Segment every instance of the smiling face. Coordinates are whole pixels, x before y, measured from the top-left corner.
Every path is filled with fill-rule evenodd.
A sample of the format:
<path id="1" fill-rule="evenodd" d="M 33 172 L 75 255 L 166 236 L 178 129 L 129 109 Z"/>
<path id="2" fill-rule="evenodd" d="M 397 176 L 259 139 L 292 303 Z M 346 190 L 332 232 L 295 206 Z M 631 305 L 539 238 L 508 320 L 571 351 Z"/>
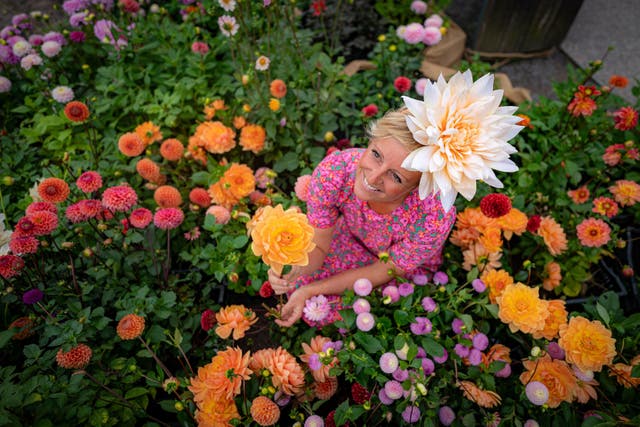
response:
<path id="1" fill-rule="evenodd" d="M 409 153 L 406 147 L 392 137 L 372 139 L 367 149 L 363 154 L 358 164 L 354 186 L 354 193 L 361 200 L 368 202 L 370 207 L 380 213 L 389 213 L 404 201 L 407 195 L 418 186 L 421 172 L 407 171 L 400 166 Z"/>

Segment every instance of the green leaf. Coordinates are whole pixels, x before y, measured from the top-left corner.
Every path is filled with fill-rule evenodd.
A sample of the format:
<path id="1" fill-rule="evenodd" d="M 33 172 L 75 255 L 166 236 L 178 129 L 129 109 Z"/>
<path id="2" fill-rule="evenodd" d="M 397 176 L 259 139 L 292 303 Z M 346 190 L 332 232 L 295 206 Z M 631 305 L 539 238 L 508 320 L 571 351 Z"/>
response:
<path id="1" fill-rule="evenodd" d="M 373 354 L 379 351 L 383 348 L 379 340 L 373 336 L 368 334 L 365 334 L 361 332 L 357 332 L 354 336 L 355 341 L 368 353 Z"/>
<path id="2" fill-rule="evenodd" d="M 403 326 L 409 323 L 409 315 L 406 311 L 402 310 L 395 310 L 394 313 L 394 319 L 397 325 L 399 326 Z"/>
<path id="3" fill-rule="evenodd" d="M 146 395 L 148 391 L 146 388 L 141 387 L 137 387 L 131 389 L 127 391 L 125 395 L 125 399 L 134 399 L 141 396 Z"/>
<path id="4" fill-rule="evenodd" d="M 23 350 L 23 353 L 27 359 L 36 359 L 40 356 L 41 352 L 41 349 L 35 344 L 30 344 L 26 346 L 25 346 Z"/>
<path id="5" fill-rule="evenodd" d="M 277 160 L 274 164 L 273 169 L 275 172 L 280 173 L 286 170 L 293 171 L 297 169 L 298 163 L 298 155 L 294 152 L 290 151 Z"/>
<path id="6" fill-rule="evenodd" d="M 610 322 L 610 319 L 609 314 L 605 308 L 598 302 L 597 304 L 596 302 L 596 309 L 599 315 L 606 325 L 608 326 Z"/>
<path id="7" fill-rule="evenodd" d="M 432 337 L 428 336 L 421 340 L 421 343 L 426 353 L 434 357 L 442 357 L 445 350 L 443 346 L 437 343 Z"/>
<path id="8" fill-rule="evenodd" d="M 16 329 L 12 329 L 0 332 L 0 348 L 3 348 L 10 340 L 12 336 L 16 333 Z"/>

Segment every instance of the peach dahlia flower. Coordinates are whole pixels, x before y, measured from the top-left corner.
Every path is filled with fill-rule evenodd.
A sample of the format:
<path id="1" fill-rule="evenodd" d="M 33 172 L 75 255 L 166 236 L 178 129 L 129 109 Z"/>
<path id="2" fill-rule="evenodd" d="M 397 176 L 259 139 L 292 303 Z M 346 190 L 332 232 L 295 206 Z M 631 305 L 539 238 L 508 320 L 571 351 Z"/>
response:
<path id="1" fill-rule="evenodd" d="M 538 332 L 544 329 L 547 317 L 549 316 L 548 301 L 540 299 L 538 295 L 538 288 L 533 288 L 521 283 L 508 285 L 497 299 L 499 310 L 498 315 L 501 320 L 508 325 L 512 332 L 516 332 L 519 330 L 525 333 L 531 333 Z"/>
<path id="2" fill-rule="evenodd" d="M 611 364 L 616 354 L 615 344 L 616 340 L 612 336 L 611 331 L 598 321 L 591 321 L 581 316 L 577 316 L 570 319 L 568 323 L 560 326 L 559 331 L 560 336 L 558 343 L 565 352 L 567 362 L 572 363 L 582 371 L 592 371 L 597 372 L 601 371 L 603 365 L 607 365 Z"/>

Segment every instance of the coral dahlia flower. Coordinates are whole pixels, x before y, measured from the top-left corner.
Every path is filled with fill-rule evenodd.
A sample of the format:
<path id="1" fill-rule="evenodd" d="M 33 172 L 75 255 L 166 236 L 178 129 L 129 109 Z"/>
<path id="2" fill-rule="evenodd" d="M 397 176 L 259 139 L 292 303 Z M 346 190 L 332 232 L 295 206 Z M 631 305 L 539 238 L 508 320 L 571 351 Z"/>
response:
<path id="1" fill-rule="evenodd" d="M 138 197 L 134 189 L 127 185 L 118 185 L 120 186 L 115 186 L 105 189 L 102 195 L 102 204 L 106 208 L 116 212 L 122 212 L 127 211 L 133 207 L 137 203 Z"/>
<path id="2" fill-rule="evenodd" d="M 609 218 L 611 218 L 618 214 L 619 208 L 616 202 L 610 198 L 606 197 L 598 197 L 593 200 L 593 207 L 592 212 L 598 213 L 606 216 Z"/>
<path id="3" fill-rule="evenodd" d="M 618 180 L 614 185 L 609 187 L 609 191 L 613 194 L 616 201 L 622 206 L 631 206 L 636 203 L 640 202 L 640 185 L 634 181 L 628 180 Z"/>
<path id="4" fill-rule="evenodd" d="M 264 128 L 259 125 L 249 124 L 242 127 L 239 139 L 239 144 L 243 147 L 243 151 L 250 151 L 256 154 L 260 152 L 264 147 L 266 136 L 266 132 Z"/>
<path id="5" fill-rule="evenodd" d="M 68 184 L 64 180 L 53 177 L 46 178 L 38 185 L 37 190 L 39 195 L 43 201 L 56 204 L 64 202 L 70 194 L 70 190 Z"/>
<path id="6" fill-rule="evenodd" d="M 144 330 L 145 326 L 145 321 L 143 317 L 132 313 L 130 313 L 121 318 L 117 326 L 116 332 L 119 337 L 123 340 L 131 340 L 137 338 L 141 335 Z"/>
<path id="7" fill-rule="evenodd" d="M 249 379 L 253 371 L 248 367 L 250 359 L 250 352 L 243 354 L 241 349 L 228 347 L 224 350 L 220 350 L 212 359 L 211 363 L 199 368 L 196 377 L 190 379 L 191 384 L 188 388 L 194 395 L 194 401 L 200 406 L 212 400 L 232 399 L 240 393 L 242 382 Z"/>
<path id="8" fill-rule="evenodd" d="M 463 392 L 464 397 L 474 402 L 478 405 L 484 408 L 491 408 L 500 404 L 501 398 L 498 394 L 492 391 L 484 390 L 480 389 L 476 384 L 470 381 L 463 380 L 458 382 L 457 385 Z"/>
<path id="9" fill-rule="evenodd" d="M 56 356 L 56 361 L 59 366 L 66 369 L 83 369 L 88 365 L 92 356 L 92 351 L 90 347 L 85 344 L 79 344 L 66 352 L 61 349 L 60 348 Z"/>
<path id="10" fill-rule="evenodd" d="M 65 105 L 64 112 L 65 116 L 70 120 L 74 122 L 84 122 L 89 116 L 89 110 L 87 106 L 83 102 L 77 101 L 71 101 Z"/>
<path id="11" fill-rule="evenodd" d="M 181 159 L 184 153 L 184 145 L 177 139 L 173 138 L 169 138 L 164 141 L 161 145 L 160 149 L 160 153 L 163 158 L 169 161 L 177 161 Z"/>
<path id="12" fill-rule="evenodd" d="M 638 122 L 638 111 L 637 111 L 631 107 L 622 107 L 613 113 L 614 121 L 614 128 L 623 131 L 630 130 L 636 127 Z"/>
<path id="13" fill-rule="evenodd" d="M 90 193 L 96 191 L 102 187 L 103 183 L 101 175 L 97 172 L 93 171 L 86 171 L 80 175 L 76 181 L 76 185 L 82 192 L 86 193 Z"/>
<path id="14" fill-rule="evenodd" d="M 175 208 L 179 207 L 182 203 L 182 198 L 180 193 L 178 189 L 172 186 L 168 185 L 164 185 L 158 187 L 154 192 L 154 199 L 158 205 L 163 208 L 171 207 Z"/>
<path id="15" fill-rule="evenodd" d="M 267 367 L 272 374 L 272 381 L 273 385 L 284 393 L 291 396 L 298 395 L 304 391 L 305 383 L 303 370 L 294 357 L 288 351 L 281 347 L 274 350 L 269 359 Z"/>
<path id="16" fill-rule="evenodd" d="M 0 274 L 4 279 L 8 279 L 15 276 L 19 274 L 22 269 L 23 269 L 25 264 L 23 258 L 10 254 L 0 255 Z"/>
<path id="17" fill-rule="evenodd" d="M 233 332 L 233 339 L 236 340 L 243 338 L 250 326 L 257 322 L 256 313 L 242 305 L 230 305 L 219 310 L 216 316 L 217 326 L 215 332 L 220 338 L 227 339 Z"/>
<path id="18" fill-rule="evenodd" d="M 585 203 L 589 198 L 590 194 L 589 190 L 586 186 L 582 186 L 575 190 L 571 190 L 567 191 L 567 195 L 571 198 L 574 203 L 579 204 Z"/>
<path id="19" fill-rule="evenodd" d="M 146 227 L 150 224 L 153 219 L 153 214 L 149 209 L 143 208 L 137 208 L 131 212 L 129 217 L 129 221 L 132 226 L 136 228 L 142 229 Z"/>
<path id="20" fill-rule="evenodd" d="M 143 140 L 137 133 L 133 132 L 129 132 L 124 134 L 119 138 L 118 143 L 118 148 L 121 153 L 128 157 L 135 157 L 141 154 L 145 149 L 145 144 Z"/>
<path id="21" fill-rule="evenodd" d="M 514 172 L 519 168 L 508 157 L 517 150 L 506 142 L 515 136 L 524 127 L 516 125 L 521 119 L 513 114 L 518 107 L 500 107 L 503 90 L 493 90 L 493 75 L 487 74 L 474 82 L 470 70 L 463 73 L 456 73 L 447 83 L 441 75 L 436 83 L 428 82 L 424 92 L 424 102 L 403 96 L 403 100 L 411 114 L 407 116 L 407 124 L 416 141 L 425 146 L 411 152 L 402 163 L 403 168 L 423 173 L 419 185 L 419 194 L 421 199 L 434 192 L 439 192 L 443 208 L 447 211 L 452 207 L 458 192 L 470 201 L 476 193 L 476 181 L 481 180 L 496 188 L 503 188 L 493 171 Z"/>
<path id="22" fill-rule="evenodd" d="M 169 207 L 160 209 L 154 214 L 153 221 L 155 226 L 161 229 L 168 230 L 174 229 L 179 226 L 183 222 L 184 218 L 184 214 L 182 210 L 178 208 Z"/>
<path id="23" fill-rule="evenodd" d="M 261 426 L 271 426 L 276 424 L 280 417 L 280 409 L 274 401 L 265 396 L 258 396 L 251 402 L 250 413 L 254 421 Z"/>
<path id="24" fill-rule="evenodd" d="M 578 238 L 583 246 L 592 247 L 600 247 L 608 243 L 611 238 L 610 236 L 611 230 L 610 226 L 602 220 L 594 218 L 587 218 L 577 225 L 576 229 Z"/>
<path id="25" fill-rule="evenodd" d="M 540 219 L 540 224 L 537 231 L 538 235 L 542 236 L 545 243 L 551 255 L 556 256 L 567 250 L 568 246 L 566 235 L 561 225 L 556 222 L 551 216 L 545 216 Z"/>
<path id="26" fill-rule="evenodd" d="M 560 326 L 558 343 L 565 352 L 567 362 L 571 363 L 578 367 L 581 371 L 589 371 L 600 372 L 603 366 L 611 364 L 616 354 L 615 344 L 616 340 L 612 336 L 611 331 L 598 321 L 592 321 L 580 316 L 576 316 L 571 318 L 567 324 Z"/>
<path id="27" fill-rule="evenodd" d="M 150 121 L 141 124 L 137 126 L 134 130 L 135 133 L 139 135 L 143 142 L 145 147 L 157 141 L 162 140 L 162 134 L 159 127 L 155 125 Z"/>
<path id="28" fill-rule="evenodd" d="M 576 378 L 571 369 L 566 362 L 560 360 L 552 359 L 548 354 L 535 360 L 527 360 L 523 361 L 525 371 L 518 377 L 523 385 L 533 381 L 537 381 L 545 385 L 549 392 L 549 398 L 546 403 L 549 408 L 557 408 L 563 401 L 570 402 L 572 401 L 575 388 L 577 384 Z"/>
<path id="29" fill-rule="evenodd" d="M 287 87 L 284 81 L 280 79 L 276 79 L 271 82 L 270 87 L 270 93 L 273 97 L 278 98 L 282 98 L 286 95 L 287 91 Z"/>

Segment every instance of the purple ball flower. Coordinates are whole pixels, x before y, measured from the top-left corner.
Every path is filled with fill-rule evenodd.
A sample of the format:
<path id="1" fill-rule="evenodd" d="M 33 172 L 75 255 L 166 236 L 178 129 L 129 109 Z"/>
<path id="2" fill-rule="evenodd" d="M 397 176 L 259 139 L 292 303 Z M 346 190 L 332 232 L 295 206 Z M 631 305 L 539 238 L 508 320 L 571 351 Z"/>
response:
<path id="1" fill-rule="evenodd" d="M 454 348 L 454 352 L 461 358 L 465 358 L 469 356 L 470 350 L 467 346 L 457 343 Z"/>
<path id="2" fill-rule="evenodd" d="M 463 320 L 459 318 L 455 318 L 452 322 L 452 328 L 455 334 L 461 334 L 463 331 L 464 325 L 465 327 Z"/>
<path id="3" fill-rule="evenodd" d="M 355 293 L 360 296 L 366 296 L 370 294 L 373 288 L 371 281 L 366 278 L 360 278 L 355 281 L 353 287 Z"/>
<path id="4" fill-rule="evenodd" d="M 474 366 L 477 366 L 481 364 L 482 360 L 482 352 L 475 348 L 472 348 L 469 353 L 468 359 L 470 364 Z"/>
<path id="5" fill-rule="evenodd" d="M 81 43 L 85 41 L 86 37 L 85 33 L 82 31 L 73 31 L 69 33 L 69 37 L 72 42 L 77 43 Z"/>
<path id="6" fill-rule="evenodd" d="M 424 335 L 430 333 L 432 329 L 432 323 L 428 318 L 424 317 L 416 317 L 414 322 L 410 324 L 410 329 L 413 334 L 418 335 Z"/>
<path id="7" fill-rule="evenodd" d="M 525 388 L 525 393 L 528 399 L 535 405 L 539 406 L 543 405 L 548 401 L 549 397 L 549 392 L 547 388 L 543 383 L 536 381 L 531 381 Z"/>
<path id="8" fill-rule="evenodd" d="M 435 355 L 433 358 L 435 362 L 440 364 L 445 363 L 448 359 L 448 353 L 446 349 L 444 349 L 444 351 L 443 355 L 439 357 L 435 357 Z"/>
<path id="9" fill-rule="evenodd" d="M 437 309 L 437 305 L 435 301 L 430 297 L 426 297 L 422 299 L 421 304 L 424 310 L 428 312 L 433 312 Z"/>
<path id="10" fill-rule="evenodd" d="M 309 357 L 308 362 L 309 368 L 314 371 L 318 370 L 322 368 L 322 364 L 320 360 L 319 356 L 316 352 Z"/>
<path id="11" fill-rule="evenodd" d="M 501 378 L 508 378 L 511 374 L 512 371 L 511 366 L 508 362 L 504 367 L 495 373 L 495 376 Z"/>
<path id="12" fill-rule="evenodd" d="M 532 419 L 528 419 L 524 424 L 523 427 L 539 427 L 539 423 L 536 421 Z"/>
<path id="13" fill-rule="evenodd" d="M 554 341 L 551 341 L 547 346 L 547 351 L 552 358 L 555 359 L 563 360 L 565 358 L 565 354 L 564 350 L 560 347 L 558 343 Z"/>
<path id="14" fill-rule="evenodd" d="M 274 395 L 273 399 L 276 404 L 281 407 L 283 407 L 287 405 L 290 401 L 292 397 L 278 390 Z"/>
<path id="15" fill-rule="evenodd" d="M 385 383 L 384 388 L 385 392 L 389 398 L 395 400 L 400 399 L 403 395 L 403 388 L 400 382 L 394 380 L 390 380 Z"/>
<path id="16" fill-rule="evenodd" d="M 385 391 L 384 387 L 380 389 L 378 393 L 378 396 L 380 400 L 383 404 L 388 405 L 392 404 L 394 401 L 393 399 L 389 398 Z"/>
<path id="17" fill-rule="evenodd" d="M 410 423 L 414 423 L 418 421 L 420 417 L 420 411 L 418 407 L 416 406 L 411 405 L 406 407 L 404 411 L 402 413 L 402 417 L 405 422 Z"/>
<path id="18" fill-rule="evenodd" d="M 413 284 L 406 282 L 402 283 L 398 286 L 398 291 L 400 295 L 400 296 L 405 297 L 410 295 L 413 294 L 414 290 Z"/>
<path id="19" fill-rule="evenodd" d="M 422 367 L 425 375 L 429 375 L 433 373 L 435 370 L 435 365 L 433 361 L 429 358 L 424 358 L 422 359 L 421 364 Z"/>
<path id="20" fill-rule="evenodd" d="M 22 299 L 24 304 L 31 305 L 32 305 L 42 300 L 44 294 L 40 289 L 34 288 L 24 293 Z"/>
<path id="21" fill-rule="evenodd" d="M 396 286 L 391 285 L 384 288 L 382 292 L 383 298 L 383 303 L 385 304 L 394 303 L 398 301 L 400 297 L 398 289 Z"/>
<path id="22" fill-rule="evenodd" d="M 370 312 L 370 304 L 366 299 L 362 298 L 358 298 L 353 304 L 353 309 L 356 314 L 360 314 L 366 312 Z"/>
<path id="23" fill-rule="evenodd" d="M 408 377 L 409 375 L 407 370 L 402 369 L 398 368 L 393 372 L 392 376 L 395 380 L 400 382 L 405 381 Z"/>
<path id="24" fill-rule="evenodd" d="M 448 426 L 452 424 L 455 419 L 455 413 L 451 407 L 447 406 L 443 406 L 439 409 L 438 414 L 438 416 L 440 421 L 444 426 Z"/>
<path id="25" fill-rule="evenodd" d="M 391 374 L 398 368 L 399 364 L 398 358 L 395 354 L 390 352 L 387 352 L 380 356 L 379 365 L 381 369 L 384 373 Z"/>
<path id="26" fill-rule="evenodd" d="M 479 333 L 474 336 L 472 340 L 473 344 L 473 347 L 481 351 L 483 351 L 488 347 L 489 341 L 486 335 L 482 333 Z"/>
<path id="27" fill-rule="evenodd" d="M 480 279 L 474 279 L 472 282 L 472 286 L 476 292 L 481 293 L 485 291 L 486 289 L 486 284 Z"/>
<path id="28" fill-rule="evenodd" d="M 434 274 L 433 279 L 434 284 L 439 285 L 443 285 L 447 284 L 449 280 L 448 276 L 445 272 L 439 271 Z"/>
<path id="29" fill-rule="evenodd" d="M 412 279 L 413 283 L 419 286 L 423 286 L 427 284 L 429 279 L 429 277 L 425 274 L 417 274 L 412 277 Z"/>
<path id="30" fill-rule="evenodd" d="M 359 330 L 366 332 L 370 331 L 375 325 L 375 321 L 374 316 L 368 312 L 364 312 L 357 315 L 356 321 L 356 325 Z"/>
<path id="31" fill-rule="evenodd" d="M 418 347 L 417 351 L 416 358 L 422 359 L 422 358 L 426 357 L 426 353 L 425 351 L 422 347 Z"/>
<path id="32" fill-rule="evenodd" d="M 324 419 L 318 415 L 311 415 L 305 420 L 304 427 L 324 427 Z"/>

